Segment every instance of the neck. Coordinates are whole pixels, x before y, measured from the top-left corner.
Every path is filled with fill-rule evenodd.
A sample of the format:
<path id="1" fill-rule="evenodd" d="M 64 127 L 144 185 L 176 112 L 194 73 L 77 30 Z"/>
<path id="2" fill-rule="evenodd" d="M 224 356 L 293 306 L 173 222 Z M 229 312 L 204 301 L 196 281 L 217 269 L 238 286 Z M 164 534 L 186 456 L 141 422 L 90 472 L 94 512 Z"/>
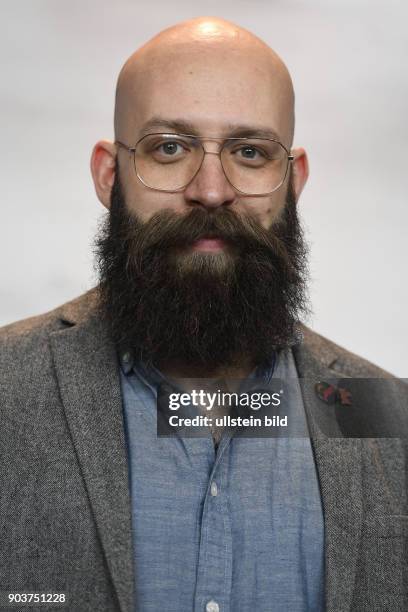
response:
<path id="1" fill-rule="evenodd" d="M 200 366 L 196 366 L 182 362 L 161 363 L 157 366 L 167 379 L 175 383 L 186 392 L 190 392 L 195 389 L 211 390 L 215 379 L 216 383 L 225 392 L 233 392 L 239 389 L 241 380 L 246 379 L 253 370 L 255 366 L 254 362 L 249 359 L 238 364 L 223 367 L 215 369 L 207 368 Z"/>
<path id="2" fill-rule="evenodd" d="M 243 379 L 247 378 L 256 365 L 252 358 L 246 358 L 238 361 L 232 365 L 223 366 L 215 369 L 210 366 L 205 367 L 187 363 L 182 361 L 160 362 L 157 365 L 158 368 L 166 377 L 175 379 L 182 378 L 198 379 L 203 378 L 216 378 Z"/>

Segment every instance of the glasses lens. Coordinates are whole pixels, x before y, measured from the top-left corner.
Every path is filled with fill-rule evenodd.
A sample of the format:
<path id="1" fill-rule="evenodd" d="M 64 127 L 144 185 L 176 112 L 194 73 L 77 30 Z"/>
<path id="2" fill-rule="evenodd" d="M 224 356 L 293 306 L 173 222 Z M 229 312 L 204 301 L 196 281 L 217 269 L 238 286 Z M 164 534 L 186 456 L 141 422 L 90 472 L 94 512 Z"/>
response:
<path id="1" fill-rule="evenodd" d="M 183 188 L 190 182 L 199 168 L 203 157 L 203 150 L 199 141 L 191 137 L 169 134 L 152 134 L 143 138 L 137 145 L 135 153 L 135 165 L 137 174 L 144 184 L 155 189 L 172 191 Z"/>
<path id="2" fill-rule="evenodd" d="M 288 165 L 288 156 L 286 151 L 280 143 L 275 141 L 253 138 L 254 139 L 231 140 L 227 141 L 222 149 L 221 159 L 225 174 L 233 186 L 243 193 L 255 195 L 268 193 L 273 191 L 281 185 L 285 178 Z"/>

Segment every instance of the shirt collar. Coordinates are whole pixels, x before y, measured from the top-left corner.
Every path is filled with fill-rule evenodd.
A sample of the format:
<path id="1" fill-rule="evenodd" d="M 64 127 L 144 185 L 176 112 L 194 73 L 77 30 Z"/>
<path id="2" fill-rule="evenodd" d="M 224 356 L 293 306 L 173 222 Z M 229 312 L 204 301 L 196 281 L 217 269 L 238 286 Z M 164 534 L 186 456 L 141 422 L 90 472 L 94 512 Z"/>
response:
<path id="1" fill-rule="evenodd" d="M 126 376 L 133 372 L 137 372 L 152 385 L 156 387 L 161 384 L 170 384 L 167 378 L 153 365 L 147 366 L 142 360 L 136 360 L 131 350 L 127 349 L 119 352 L 119 360 L 122 371 Z M 277 358 L 277 352 L 273 350 L 271 357 L 261 364 L 256 367 L 249 375 L 247 380 L 260 380 L 265 383 L 269 383 L 273 375 L 276 366 Z"/>
<path id="2" fill-rule="evenodd" d="M 154 386 L 165 383 L 169 384 L 169 382 L 161 372 L 153 366 L 146 366 L 143 361 L 135 359 L 132 350 L 126 347 L 119 350 L 119 360 L 120 366 L 124 374 L 128 375 L 133 371 L 137 370 Z M 247 380 L 251 380 L 256 379 L 268 384 L 270 381 L 276 368 L 278 355 L 278 351 L 272 351 L 271 357 L 261 364 L 256 367 L 250 374 Z M 296 326 L 293 336 L 289 344 L 290 347 L 299 344 L 303 341 L 303 335 L 299 327 Z"/>

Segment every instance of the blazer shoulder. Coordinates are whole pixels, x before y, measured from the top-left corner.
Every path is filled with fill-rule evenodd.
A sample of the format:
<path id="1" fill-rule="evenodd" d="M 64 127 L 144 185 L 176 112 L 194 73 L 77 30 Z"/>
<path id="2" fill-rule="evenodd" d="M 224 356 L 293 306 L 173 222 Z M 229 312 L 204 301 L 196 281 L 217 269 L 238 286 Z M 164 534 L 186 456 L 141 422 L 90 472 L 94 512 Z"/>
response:
<path id="1" fill-rule="evenodd" d="M 363 378 L 397 378 L 396 376 L 377 365 L 323 336 L 304 325 L 299 325 L 303 336 L 303 342 L 310 352 L 321 362 L 327 367 L 335 371 L 336 373 L 343 374 L 348 377 Z"/>
<path id="2" fill-rule="evenodd" d="M 48 336 L 52 332 L 73 324 L 86 316 L 90 309 L 95 303 L 95 288 L 78 297 L 44 313 L 7 324 L 0 328 L 0 362 L 11 361 L 26 361 L 35 354 L 39 354 L 44 349 L 44 345 L 48 343 Z"/>

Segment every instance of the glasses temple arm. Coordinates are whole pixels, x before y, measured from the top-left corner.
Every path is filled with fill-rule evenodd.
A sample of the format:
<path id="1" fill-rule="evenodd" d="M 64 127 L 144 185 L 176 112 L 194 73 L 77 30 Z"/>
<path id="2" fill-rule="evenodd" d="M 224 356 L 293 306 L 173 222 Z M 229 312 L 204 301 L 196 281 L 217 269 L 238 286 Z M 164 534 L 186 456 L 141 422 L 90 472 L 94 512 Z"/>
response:
<path id="1" fill-rule="evenodd" d="M 134 147 L 130 147 L 124 143 L 116 139 L 115 144 L 120 146 L 124 148 L 129 152 L 133 152 L 137 149 Z"/>

